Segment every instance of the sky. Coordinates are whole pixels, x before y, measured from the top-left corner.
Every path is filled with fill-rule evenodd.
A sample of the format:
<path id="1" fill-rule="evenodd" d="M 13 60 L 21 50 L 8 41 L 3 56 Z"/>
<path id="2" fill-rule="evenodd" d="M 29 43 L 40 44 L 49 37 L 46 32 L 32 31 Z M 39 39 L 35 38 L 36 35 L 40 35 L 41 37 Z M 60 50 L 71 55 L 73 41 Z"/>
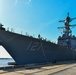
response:
<path id="1" fill-rule="evenodd" d="M 4 26 L 7 30 L 8 26 L 10 31 L 12 27 L 14 31 L 14 32 L 19 33 L 25 34 L 26 32 L 30 35 L 34 35 L 34 37 L 37 37 L 39 33 L 42 36 L 40 37 L 47 38 L 49 40 L 53 41 L 54 43 L 57 39 L 59 35 L 60 36 L 61 34 L 59 30 L 56 28 L 62 26 L 65 24 L 57 22 L 60 20 L 64 20 L 66 17 L 68 12 L 69 12 L 71 17 L 74 18 L 72 17 L 76 17 L 76 0 L 0 0 L 0 21 Z M 6 52 L 4 48 L 3 49 L 1 45 L 0 51 L 1 55 L 0 53 L 0 57 L 10 57 Z M 74 28 L 72 33 L 75 35 L 76 35 L 76 27 Z M 74 22 L 71 22 L 71 24 L 76 24 L 76 20 L 72 21 Z"/>

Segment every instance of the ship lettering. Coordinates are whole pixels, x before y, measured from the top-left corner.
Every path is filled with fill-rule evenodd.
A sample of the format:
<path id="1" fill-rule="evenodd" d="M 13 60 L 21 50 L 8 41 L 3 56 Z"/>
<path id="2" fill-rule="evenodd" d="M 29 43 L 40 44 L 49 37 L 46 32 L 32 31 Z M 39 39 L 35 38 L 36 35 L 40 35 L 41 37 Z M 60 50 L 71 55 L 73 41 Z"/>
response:
<path id="1" fill-rule="evenodd" d="M 28 46 L 26 50 L 35 51 L 39 51 L 42 47 L 43 49 L 42 43 L 37 42 L 33 42 L 31 41 Z"/>
<path id="2" fill-rule="evenodd" d="M 28 46 L 26 50 L 30 50 L 29 49 L 32 43 L 32 41 L 31 41 Z"/>
<path id="3" fill-rule="evenodd" d="M 43 47 L 42 43 L 41 43 L 37 50 L 39 51 L 41 48 L 43 51 Z"/>
<path id="4" fill-rule="evenodd" d="M 31 48 L 30 50 L 33 51 L 35 51 L 37 48 L 39 44 L 39 42 L 35 42 Z"/>

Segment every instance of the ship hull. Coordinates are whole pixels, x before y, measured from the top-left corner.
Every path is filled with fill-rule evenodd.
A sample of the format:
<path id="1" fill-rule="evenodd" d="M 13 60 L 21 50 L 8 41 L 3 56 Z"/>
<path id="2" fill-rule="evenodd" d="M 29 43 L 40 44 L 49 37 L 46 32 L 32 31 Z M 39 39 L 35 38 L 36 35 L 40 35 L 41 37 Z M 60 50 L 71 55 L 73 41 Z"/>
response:
<path id="1" fill-rule="evenodd" d="M 15 33 L 10 32 L 8 31 L 0 30 L 0 43 L 7 51 L 12 57 L 18 65 L 32 64 L 35 63 L 44 63 L 53 62 L 64 61 L 75 60 L 76 58 L 76 54 L 75 50 L 71 49 L 61 46 L 58 45 L 51 42 L 43 41 L 45 40 L 38 39 L 31 37 L 22 35 Z"/>

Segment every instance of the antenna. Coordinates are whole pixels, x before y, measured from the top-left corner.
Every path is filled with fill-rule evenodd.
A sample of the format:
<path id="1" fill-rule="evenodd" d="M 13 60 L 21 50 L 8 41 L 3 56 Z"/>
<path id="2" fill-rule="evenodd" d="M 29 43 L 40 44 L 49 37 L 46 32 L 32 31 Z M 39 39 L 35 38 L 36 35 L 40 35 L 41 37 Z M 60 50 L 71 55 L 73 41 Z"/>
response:
<path id="1" fill-rule="evenodd" d="M 68 36 L 72 33 L 71 27 L 72 28 L 74 28 L 76 25 L 76 24 L 72 25 L 70 25 L 70 22 L 74 20 L 75 19 L 76 19 L 76 17 L 74 18 L 70 18 L 69 16 L 69 12 L 68 11 L 67 16 L 65 20 L 61 20 L 58 22 L 63 22 L 64 24 L 64 26 L 62 27 L 58 27 L 58 29 L 62 29 L 64 34 Z"/>
<path id="2" fill-rule="evenodd" d="M 68 11 L 67 16 L 69 16 L 69 12 Z"/>

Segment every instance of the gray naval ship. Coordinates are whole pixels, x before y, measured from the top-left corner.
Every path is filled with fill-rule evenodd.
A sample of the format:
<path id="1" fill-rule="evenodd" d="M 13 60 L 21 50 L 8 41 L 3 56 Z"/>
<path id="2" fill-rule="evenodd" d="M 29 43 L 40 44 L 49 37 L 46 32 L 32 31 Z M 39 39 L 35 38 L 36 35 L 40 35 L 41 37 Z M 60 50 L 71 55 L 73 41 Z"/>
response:
<path id="1" fill-rule="evenodd" d="M 14 32 L 9 31 L 4 28 L 2 24 L 0 24 L 0 46 L 1 44 L 12 57 L 15 61 L 17 65 L 33 64 L 36 63 L 47 63 L 52 62 L 67 61 L 76 60 L 76 38 L 73 34 L 72 36 L 72 32 L 71 28 L 74 28 L 76 25 L 75 23 L 75 25 L 71 25 L 70 22 L 75 19 L 76 19 L 76 18 L 70 18 L 69 16 L 69 12 L 65 20 L 61 20 L 58 22 L 63 22 L 64 24 L 64 26 L 62 27 L 58 27 L 58 29 L 62 29 L 63 31 L 62 37 L 61 35 L 60 37 L 59 35 L 57 44 L 53 43 L 54 42 L 47 41 L 41 38 L 39 34 L 38 38 L 31 37 L 26 35 L 22 35 Z"/>

